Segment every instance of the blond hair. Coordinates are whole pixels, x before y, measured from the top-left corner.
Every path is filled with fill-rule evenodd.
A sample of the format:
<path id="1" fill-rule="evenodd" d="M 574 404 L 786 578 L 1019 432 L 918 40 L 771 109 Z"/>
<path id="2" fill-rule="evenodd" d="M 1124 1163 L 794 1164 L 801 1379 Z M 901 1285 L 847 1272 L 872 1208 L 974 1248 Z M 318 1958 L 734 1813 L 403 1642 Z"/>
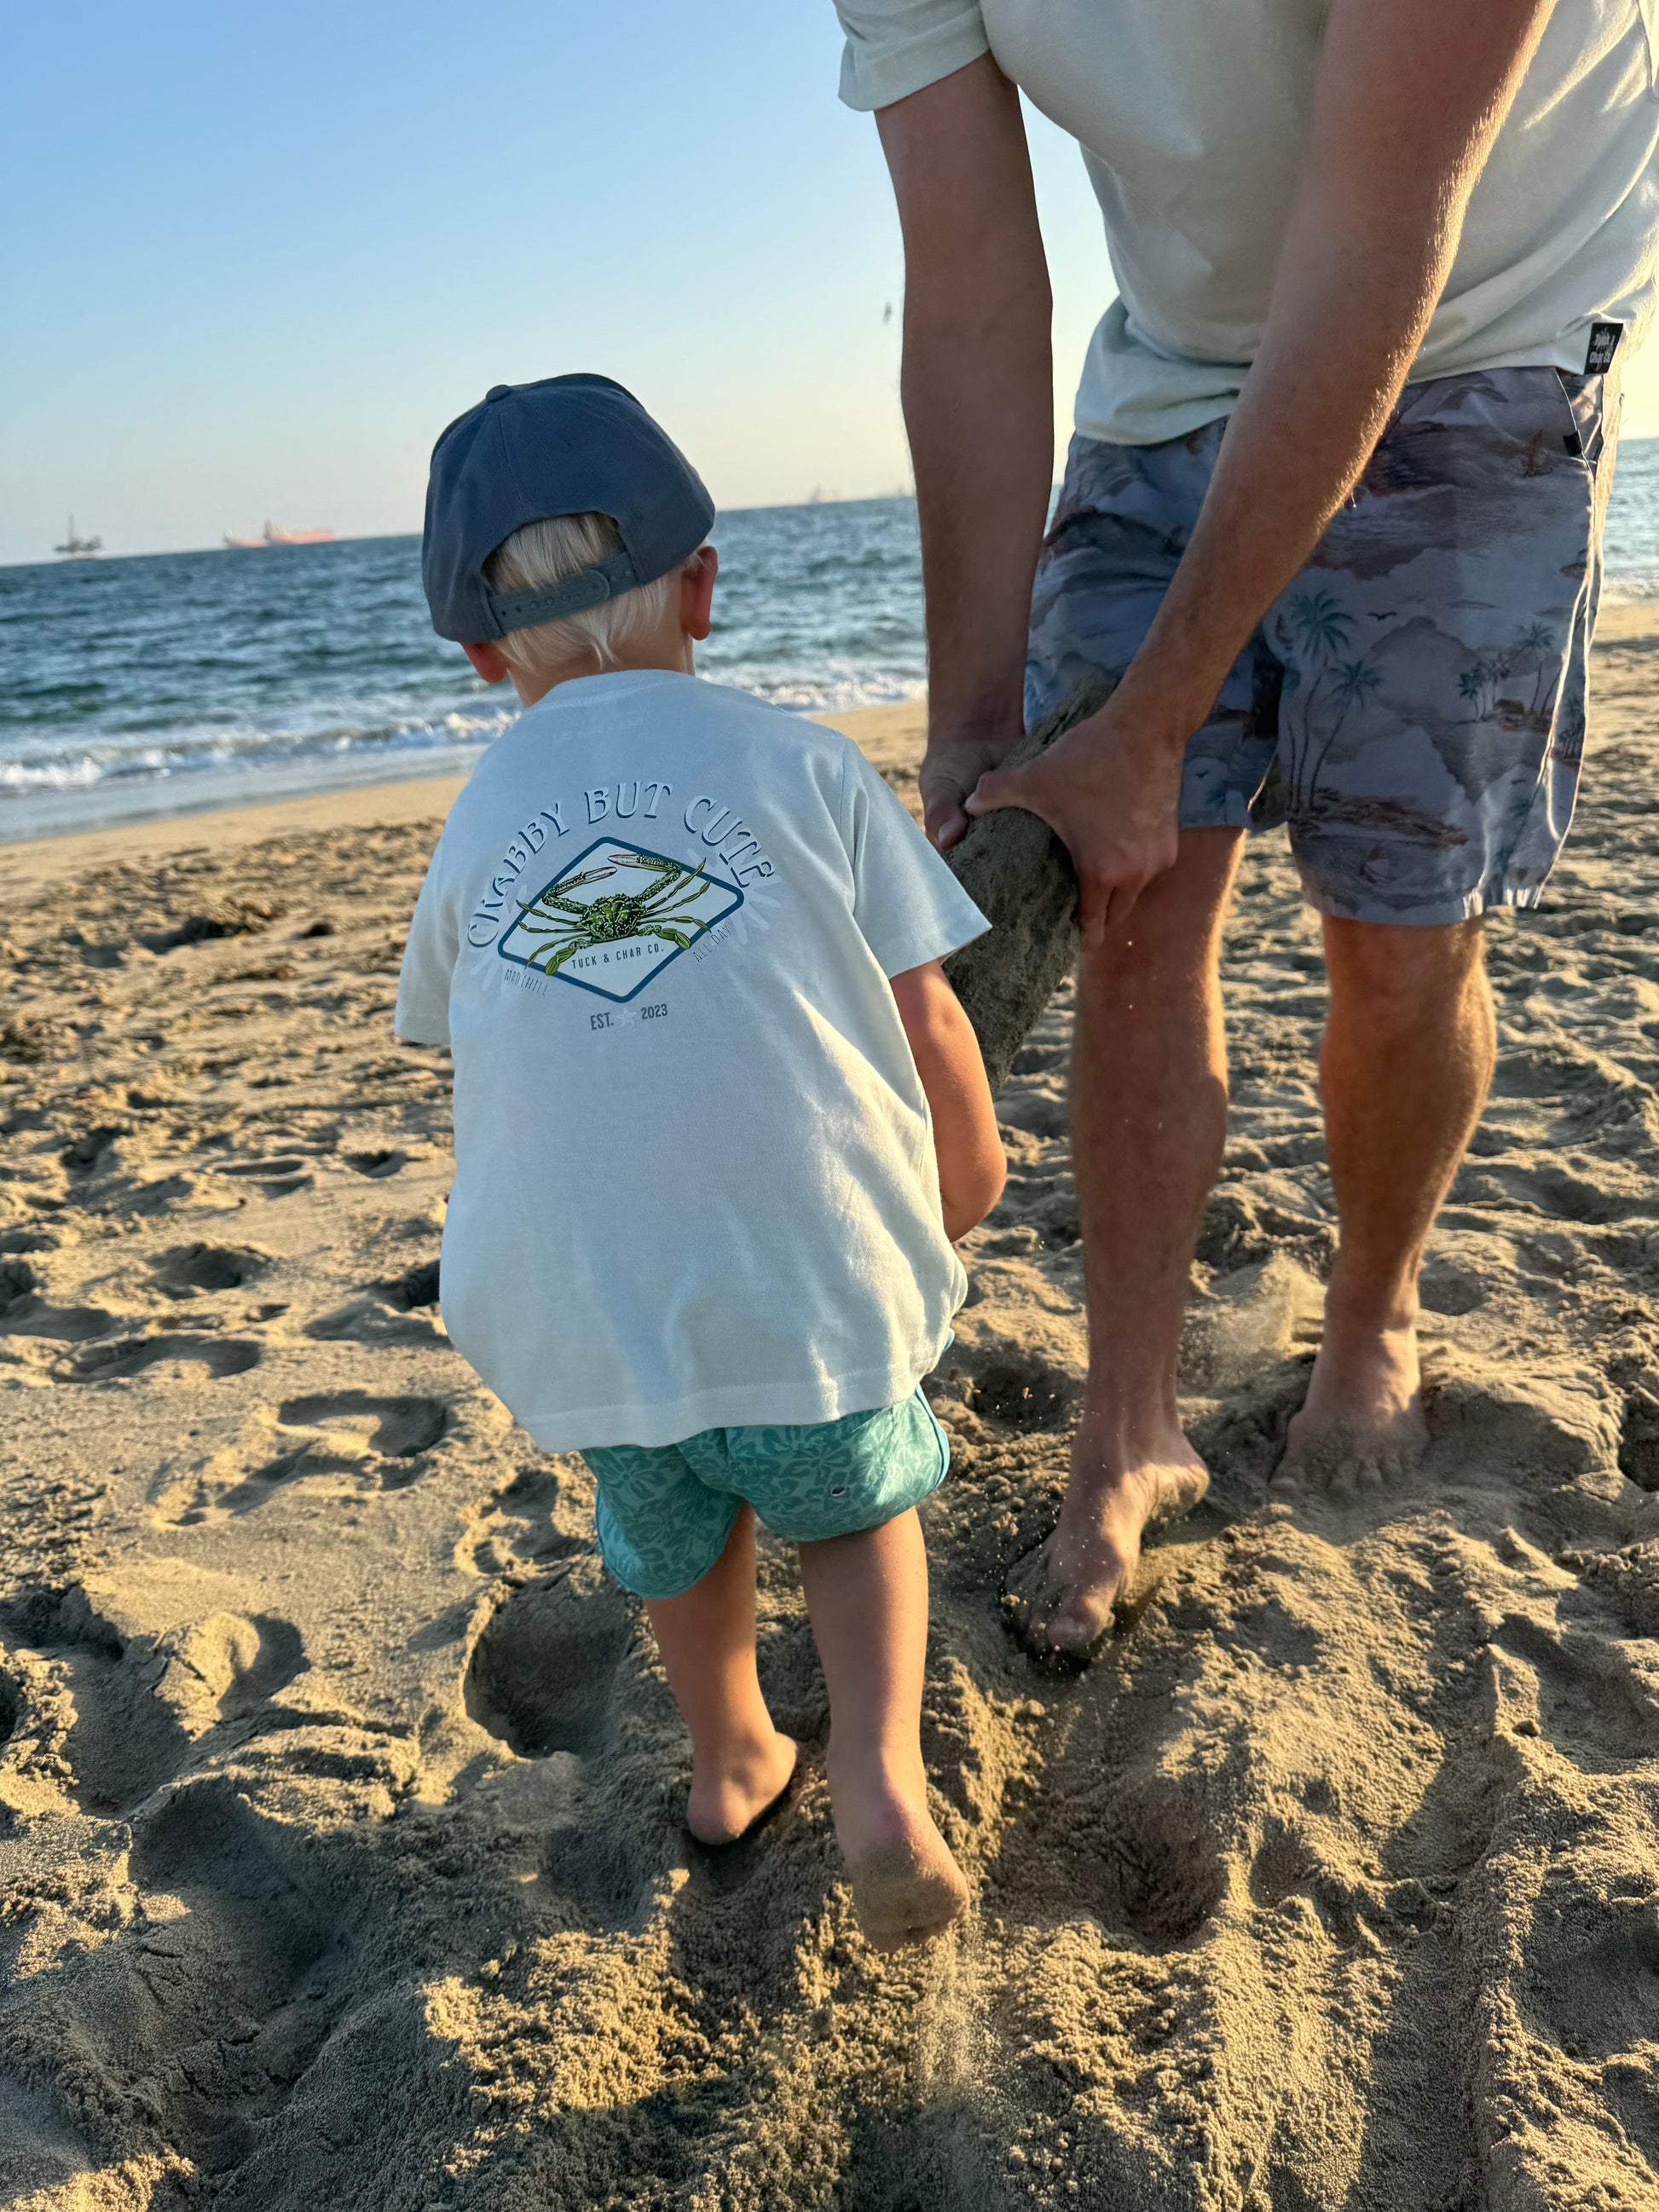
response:
<path id="1" fill-rule="evenodd" d="M 496 641 L 499 651 L 515 672 L 542 678 L 568 672 L 572 664 L 586 664 L 602 671 L 615 666 L 622 652 L 659 623 L 685 568 L 696 555 L 665 574 L 580 611 L 510 632 Z M 497 593 L 544 590 L 625 549 L 617 525 L 609 515 L 590 511 L 535 520 L 520 527 L 500 545 L 483 565 L 487 581 Z"/>

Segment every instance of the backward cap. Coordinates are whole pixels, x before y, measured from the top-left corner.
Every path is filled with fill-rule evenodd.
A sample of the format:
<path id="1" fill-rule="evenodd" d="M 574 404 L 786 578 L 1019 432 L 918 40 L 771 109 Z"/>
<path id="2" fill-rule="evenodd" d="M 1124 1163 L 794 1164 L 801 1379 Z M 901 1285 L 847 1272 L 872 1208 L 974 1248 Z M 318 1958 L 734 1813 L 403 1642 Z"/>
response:
<path id="1" fill-rule="evenodd" d="M 714 502 L 688 461 L 634 396 L 612 380 L 595 374 L 574 374 L 516 386 L 499 385 L 443 432 L 432 453 L 422 547 L 422 579 L 435 630 L 459 642 L 482 642 L 592 605 L 668 574 L 702 544 L 714 518 Z M 615 520 L 624 551 L 546 592 L 497 593 L 484 578 L 484 562 L 509 536 L 529 522 L 594 510 Z"/>

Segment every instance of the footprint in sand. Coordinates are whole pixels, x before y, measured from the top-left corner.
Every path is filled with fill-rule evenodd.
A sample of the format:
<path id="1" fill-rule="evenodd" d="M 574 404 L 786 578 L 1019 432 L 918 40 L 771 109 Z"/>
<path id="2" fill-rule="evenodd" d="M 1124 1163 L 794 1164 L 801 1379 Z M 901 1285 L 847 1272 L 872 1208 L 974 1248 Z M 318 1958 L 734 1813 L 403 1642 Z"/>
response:
<path id="1" fill-rule="evenodd" d="M 513 1592 L 489 1619 L 473 1648 L 465 1678 L 465 1702 L 470 1717 L 522 1758 L 542 1759 L 562 1751 L 585 1756 L 594 1750 L 608 1729 L 613 1678 L 635 1627 L 630 1603 L 595 1556 L 572 1559 L 544 1578 Z"/>
<path id="2" fill-rule="evenodd" d="M 1629 1648 L 1606 1635 L 1512 1612 L 1497 1627 L 1488 1646 L 1499 1726 L 1528 1738 L 1540 1739 L 1586 1776 L 1620 1773 L 1659 1754 L 1659 1705 L 1647 1670 L 1632 1662 Z"/>
<path id="3" fill-rule="evenodd" d="M 574 1901 L 586 1917 L 605 1925 L 634 1925 L 667 1848 L 680 1847 L 678 1815 L 662 1804 L 655 1819 L 644 1814 L 629 1720 L 637 1721 L 641 1676 L 623 1665 L 633 1645 L 635 1607 L 591 1553 L 506 1595 L 477 1637 L 463 1681 L 464 1703 L 470 1718 L 526 1763 L 495 1781 L 500 1802 L 517 1804 L 520 1817 L 544 1832 L 539 1880 L 550 1893 Z"/>
<path id="4" fill-rule="evenodd" d="M 1659 1917 L 1651 1898 L 1638 1893 L 1613 1899 L 1565 1896 L 1559 1904 L 1534 1916 L 1532 2022 L 1576 2062 L 1606 2060 L 1626 2052 L 1644 2054 L 1659 2039 Z M 1650 2142 L 1659 2141 L 1659 2126 L 1649 2102 L 1645 2128 Z M 1632 1890 L 1644 1879 L 1644 1870 L 1633 1869 Z"/>
<path id="5" fill-rule="evenodd" d="M 0 2162 L 8 2195 L 88 2171 L 117 2172 L 82 2142 L 85 2100 L 60 2084 L 96 2085 L 118 2110 L 139 2090 L 160 2136 L 204 2172 L 222 2172 L 268 2144 L 267 2122 L 294 2094 L 350 1993 L 335 1904 L 311 1869 L 307 1843 L 297 1826 L 262 1820 L 229 1785 L 188 1771 L 242 1736 L 264 1702 L 304 1668 L 300 1635 L 289 1621 L 222 1609 L 234 1581 L 173 1564 L 49 1598 L 39 1591 L 10 1609 L 28 1614 L 33 1644 L 14 1648 L 0 1676 L 0 1780 L 12 1809 L 8 1934 L 45 1946 L 52 1970 L 12 1982 L 7 2011 L 40 2060 L 39 2081 L 27 2098 L 0 2087 Z M 58 1937 L 70 1901 L 100 1930 L 93 1942 Z M 60 1852 L 77 1871 L 70 1889 L 52 1863 Z"/>
<path id="6" fill-rule="evenodd" d="M 0 1260 L 0 1334 L 35 1337 L 65 1343 L 78 1343 L 100 1337 L 120 1325 L 117 1316 L 104 1309 L 91 1305 L 62 1308 L 52 1305 L 44 1296 L 33 1267 L 20 1257 Z"/>
<path id="7" fill-rule="evenodd" d="M 1650 1187 L 1632 1178 L 1621 1192 L 1611 1173 L 1601 1182 L 1590 1181 L 1559 1164 L 1531 1164 L 1523 1166 L 1507 1161 L 1472 1164 L 1461 1170 L 1452 1191 L 1454 1202 L 1592 1228 L 1650 1216 L 1655 1209 Z"/>
<path id="8" fill-rule="evenodd" d="M 380 1286 L 388 1303 L 401 1311 L 409 1312 L 437 1307 L 440 1297 L 440 1261 L 436 1258 L 414 1266 Z"/>
<path id="9" fill-rule="evenodd" d="M 99 1126 L 82 1131 L 67 1142 L 58 1155 L 61 1164 L 71 1172 L 84 1173 L 94 1168 L 107 1148 L 129 1132 L 122 1128 L 107 1126 Z"/>
<path id="10" fill-rule="evenodd" d="M 435 1260 L 414 1266 L 401 1274 L 375 1285 L 370 1295 L 356 1298 L 309 1323 L 304 1334 L 316 1340 L 375 1343 L 424 1343 L 447 1346 L 448 1339 L 439 1313 L 439 1262 Z"/>
<path id="11" fill-rule="evenodd" d="M 185 1785 L 134 1826 L 127 1873 L 149 1908 L 141 1926 L 91 1963 L 69 1961 L 66 2018 L 77 2023 L 54 2054 L 60 2080 L 87 2069 L 119 2100 L 141 2089 L 166 2139 L 206 2184 L 234 2174 L 245 2202 L 274 2203 L 291 2196 L 293 2150 L 280 2124 L 282 2112 L 306 2081 L 356 1987 L 353 1955 L 335 1903 L 295 1831 L 259 1817 L 227 1784 L 207 1781 Z M 35 2029 L 49 2053 L 65 2034 L 55 2021 L 38 2016 Z"/>
<path id="12" fill-rule="evenodd" d="M 1473 1312 L 1486 1303 L 1492 1286 L 1477 1268 L 1434 1255 L 1425 1267 L 1419 1286 L 1421 1304 L 1427 1313 L 1449 1317 L 1461 1317 Z"/>
<path id="13" fill-rule="evenodd" d="M 420 1395 L 377 1396 L 359 1389 L 290 1398 L 278 1407 L 277 1420 L 284 1427 L 322 1431 L 337 1439 L 346 1433 L 362 1439 L 363 1447 L 384 1459 L 410 1460 L 429 1450 L 444 1433 L 448 1419 L 447 1409 L 441 1401 Z"/>
<path id="14" fill-rule="evenodd" d="M 345 1164 L 359 1176 L 372 1179 L 386 1179 L 397 1174 L 408 1164 L 409 1155 L 401 1150 L 380 1148 L 355 1152 L 342 1155 Z"/>
<path id="15" fill-rule="evenodd" d="M 545 1572 L 551 1563 L 588 1550 L 592 1543 L 592 1480 L 580 1460 L 573 1456 L 525 1465 L 474 1508 L 454 1553 L 458 1566 L 482 1578 L 493 1578 L 508 1571 L 526 1576 Z"/>
<path id="16" fill-rule="evenodd" d="M 257 1182 L 262 1196 L 271 1200 L 311 1187 L 314 1179 L 309 1162 L 299 1157 L 279 1157 L 252 1162 L 228 1162 L 216 1165 L 211 1171 L 222 1176 Z"/>
<path id="17" fill-rule="evenodd" d="M 246 1372 L 263 1360 L 264 1347 L 255 1340 L 165 1334 L 93 1343 L 53 1368 L 55 1380 L 88 1384 L 143 1376 L 152 1382 L 198 1385 L 204 1376 L 218 1380 Z"/>
<path id="18" fill-rule="evenodd" d="M 1007 1356 L 992 1358 L 982 1367 L 974 1384 L 969 1401 L 973 1411 L 984 1418 L 1019 1431 L 1050 1431 L 1066 1427 L 1072 1419 L 1079 1395 L 1077 1380 L 1039 1356 L 1010 1352 Z"/>
<path id="19" fill-rule="evenodd" d="M 161 1254 L 150 1263 L 162 1288 L 172 1297 L 181 1297 L 244 1287 L 272 1264 L 274 1256 L 255 1247 L 216 1245 L 198 1242 Z"/>
<path id="20" fill-rule="evenodd" d="M 238 1441 L 203 1458 L 184 1455 L 162 1467 L 149 1489 L 149 1512 L 161 1525 L 186 1527 L 221 1522 L 267 1505 L 292 1486 L 310 1493 L 348 1498 L 407 1488 L 426 1472 L 426 1455 L 447 1431 L 452 1416 L 444 1401 L 416 1395 L 380 1395 L 361 1389 L 299 1396 L 254 1412 Z"/>
<path id="21" fill-rule="evenodd" d="M 0 1254 L 13 1255 L 33 1254 L 57 1249 L 65 1240 L 61 1231 L 51 1229 L 19 1228 L 8 1231 L 0 1238 Z"/>
<path id="22" fill-rule="evenodd" d="M 1049 1799 L 1038 1799 L 1027 1832 L 1027 1844 L 1037 1846 L 1035 1890 L 1067 1899 L 1066 1911 L 1083 1905 L 1108 1929 L 1127 1932 L 1147 1953 L 1164 1953 L 1192 1942 L 1228 1893 L 1228 1873 L 1216 1836 L 1206 1832 L 1193 1807 L 1165 1785 L 1121 1788 L 1085 1807 L 1073 1801 L 1061 1811 Z"/>
<path id="23" fill-rule="evenodd" d="M 165 1586 L 173 1603 L 146 1609 L 144 1600 L 155 1595 L 139 1582 L 137 1610 L 125 1603 L 120 1581 L 71 1585 L 60 1599 L 37 1601 L 26 1657 L 47 1668 L 68 1725 L 61 1730 L 59 1777 L 79 1811 L 101 1818 L 124 1817 L 198 1759 L 224 1724 L 248 1721 L 307 1665 L 299 1630 L 281 1616 L 229 1610 L 220 1601 L 226 1580 L 178 1568 L 178 1587 Z M 10 1699 L 12 1728 L 19 1723 L 15 1685 Z"/>
<path id="24" fill-rule="evenodd" d="M 32 1609 L 39 1648 L 18 1648 L 0 1675 L 0 1781 L 21 1790 L 9 1870 L 12 1930 L 46 1946 L 52 1970 L 12 1984 L 7 2010 L 39 2060 L 39 2081 L 26 2097 L 0 2083 L 0 2176 L 7 2191 L 41 2189 L 55 2201 L 66 2174 L 118 2174 L 84 2139 L 85 2098 L 59 2085 L 79 2083 L 120 2110 L 138 2096 L 169 2157 L 205 2178 L 238 2171 L 257 2202 L 276 2202 L 288 2177 L 277 2120 L 316 2063 L 348 2002 L 362 1990 L 341 1916 L 351 1881 L 330 1882 L 299 1826 L 263 1818 L 230 1782 L 190 1769 L 242 1741 L 261 1705 L 305 1667 L 298 1632 L 285 1620 L 216 1610 L 189 1617 L 230 1578 L 180 1570 L 128 1587 L 73 1588 L 55 1604 L 38 1594 Z M 101 1931 L 92 1943 L 55 1936 L 69 1898 Z M 78 1870 L 72 1891 L 57 1873 L 36 1887 L 63 1850 Z"/>

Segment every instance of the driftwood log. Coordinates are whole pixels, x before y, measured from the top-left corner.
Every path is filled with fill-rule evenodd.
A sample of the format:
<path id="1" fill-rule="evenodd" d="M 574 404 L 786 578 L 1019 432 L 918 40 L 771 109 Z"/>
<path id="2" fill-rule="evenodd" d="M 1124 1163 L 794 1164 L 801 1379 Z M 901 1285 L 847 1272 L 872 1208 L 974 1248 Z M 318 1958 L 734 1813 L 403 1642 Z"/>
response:
<path id="1" fill-rule="evenodd" d="M 945 969 L 977 1035 L 994 1095 L 1000 1091 L 1025 1038 L 1074 964 L 1078 944 L 1076 877 L 1066 848 L 1043 821 L 1022 809 L 1007 808 L 975 819 L 961 842 L 945 856 L 957 878 L 992 924 L 991 930 L 950 957 Z M 1101 678 L 1083 682 L 1009 754 L 1005 766 L 1021 766 L 1104 704 L 1114 686 Z"/>

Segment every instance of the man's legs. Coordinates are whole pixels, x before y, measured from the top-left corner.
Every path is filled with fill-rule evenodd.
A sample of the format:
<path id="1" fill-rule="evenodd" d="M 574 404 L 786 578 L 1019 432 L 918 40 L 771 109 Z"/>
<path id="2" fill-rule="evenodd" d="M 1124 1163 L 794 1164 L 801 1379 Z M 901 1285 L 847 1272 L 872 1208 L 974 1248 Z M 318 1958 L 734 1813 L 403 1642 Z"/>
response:
<path id="1" fill-rule="evenodd" d="M 1416 1331 L 1419 1267 L 1433 1221 L 1462 1159 L 1486 1095 L 1494 1057 L 1494 1021 L 1479 919 L 1437 928 L 1369 923 L 1327 916 L 1323 921 L 1330 1002 L 1320 1063 L 1328 1157 L 1340 1224 L 1340 1245 L 1328 1287 L 1323 1338 L 1304 1407 L 1293 1421 L 1277 1485 L 1349 1491 L 1378 1483 L 1419 1453 L 1426 1435 L 1421 1408 Z"/>
<path id="2" fill-rule="evenodd" d="M 1109 1625 L 1113 1603 L 1133 1572 L 1146 1523 L 1187 1510 L 1203 1494 L 1208 1475 L 1179 1426 L 1175 1373 L 1191 1262 L 1206 1198 L 1221 1162 L 1226 1117 L 1226 1060 L 1218 972 L 1221 926 L 1243 833 L 1210 829 L 1182 832 L 1177 863 L 1142 893 L 1123 928 L 1085 956 L 1079 969 L 1071 1089 L 1073 1159 L 1082 1224 L 1091 1337 L 1090 1374 L 1066 1498 L 1054 1536 L 1010 1573 L 1007 1590 L 1023 1632 L 1036 1645 L 1085 1651 Z"/>

